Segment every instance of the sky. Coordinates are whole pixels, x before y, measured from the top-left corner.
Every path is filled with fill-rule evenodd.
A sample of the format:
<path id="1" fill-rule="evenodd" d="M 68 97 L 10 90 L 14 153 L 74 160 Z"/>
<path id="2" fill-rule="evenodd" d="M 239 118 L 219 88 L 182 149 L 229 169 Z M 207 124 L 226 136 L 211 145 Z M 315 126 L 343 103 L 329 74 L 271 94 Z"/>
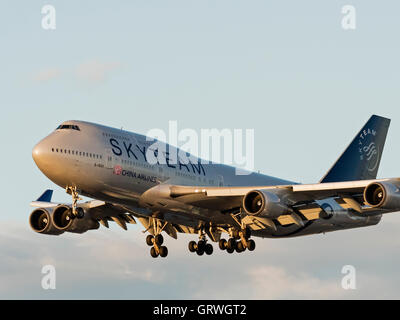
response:
<path id="1" fill-rule="evenodd" d="M 201 1 L 37 1 L 5 0 L 0 3 L 0 35 L 2 42 L 0 53 L 0 104 L 3 122 L 0 128 L 3 150 L 0 162 L 2 169 L 0 191 L 4 199 L 0 217 L 0 299 L 180 299 L 184 298 L 261 299 L 329 299 L 400 298 L 399 237 L 400 217 L 396 212 L 385 216 L 378 226 L 292 239 L 257 239 L 256 252 L 231 255 L 215 250 L 214 256 L 198 257 L 188 252 L 187 244 L 195 236 L 181 235 L 178 240 L 167 239 L 169 254 L 168 259 L 152 259 L 149 255 L 142 226 L 133 226 L 127 232 L 114 226 L 78 235 L 47 236 L 36 234 L 29 227 L 30 202 L 48 188 L 54 189 L 54 200 L 69 201 L 67 194 L 44 176 L 35 165 L 31 156 L 33 146 L 65 120 L 86 120 L 143 134 L 154 128 L 168 129 L 168 121 L 177 121 L 179 129 L 190 128 L 199 131 L 204 128 L 255 129 L 255 171 L 303 183 L 315 183 L 321 178 L 372 114 L 392 118 L 378 177 L 399 177 L 398 160 L 400 153 L 396 142 L 400 132 L 399 59 L 400 47 L 398 37 L 400 4 L 395 1 L 254 1 L 227 0 Z M 47 264 L 55 265 L 57 273 L 56 290 L 43 290 L 41 268 Z M 346 265 L 355 266 L 358 287 L 354 290 L 343 290 L 341 268 Z M 53 5 L 56 11 L 56 30 L 42 29 L 42 6 Z M 356 10 L 356 29 L 346 30 L 342 28 L 342 7 L 351 4 Z"/>

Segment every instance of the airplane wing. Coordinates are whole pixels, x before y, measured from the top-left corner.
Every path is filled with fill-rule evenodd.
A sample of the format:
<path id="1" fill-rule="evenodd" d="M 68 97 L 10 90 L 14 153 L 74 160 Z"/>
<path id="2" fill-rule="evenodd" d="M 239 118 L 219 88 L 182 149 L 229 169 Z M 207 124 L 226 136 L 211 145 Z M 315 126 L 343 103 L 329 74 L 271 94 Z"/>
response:
<path id="1" fill-rule="evenodd" d="M 287 224 L 294 223 L 302 225 L 304 220 L 315 220 L 326 214 L 316 201 L 331 197 L 335 198 L 336 202 L 344 208 L 351 208 L 356 213 L 367 215 L 385 213 L 400 210 L 400 202 L 393 207 L 393 199 L 400 198 L 400 178 L 381 179 L 323 183 L 270 186 L 226 187 L 206 187 L 175 185 L 159 185 L 150 189 L 143 194 L 139 202 L 142 206 L 161 211 L 176 211 L 190 213 L 200 218 L 207 218 L 212 210 L 214 219 L 227 214 L 234 214 L 244 209 L 247 220 L 258 220 L 262 225 L 274 228 L 273 219 L 281 224 Z M 267 206 L 266 202 L 277 201 L 276 206 L 269 204 L 272 214 L 267 209 L 262 212 L 252 212 L 246 206 L 246 198 L 252 195 L 260 195 L 258 199 Z M 370 199 L 366 199 L 367 195 Z"/>
<path id="2" fill-rule="evenodd" d="M 84 209 L 86 214 L 89 218 L 100 222 L 104 226 L 108 228 L 109 226 L 108 222 L 113 221 L 126 231 L 127 229 L 127 223 L 132 224 L 137 224 L 132 214 L 125 208 L 121 206 L 97 200 L 92 200 L 80 204 L 77 206 Z M 70 204 L 51 202 L 52 190 L 46 190 L 36 201 L 32 201 L 30 205 L 37 208 L 55 210 L 58 206 L 66 207 L 70 207 Z"/>

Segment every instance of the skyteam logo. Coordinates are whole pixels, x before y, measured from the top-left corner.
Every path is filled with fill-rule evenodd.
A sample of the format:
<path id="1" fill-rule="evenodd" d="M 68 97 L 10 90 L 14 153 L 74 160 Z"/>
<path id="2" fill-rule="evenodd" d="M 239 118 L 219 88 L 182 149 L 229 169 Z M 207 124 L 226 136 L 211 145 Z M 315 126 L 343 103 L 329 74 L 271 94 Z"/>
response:
<path id="1" fill-rule="evenodd" d="M 368 162 L 367 169 L 371 172 L 375 171 L 377 167 L 379 162 L 380 152 L 379 148 L 373 140 L 377 132 L 374 130 L 368 129 L 364 129 L 360 135 L 359 144 L 360 161 L 364 161 L 364 160 Z"/>

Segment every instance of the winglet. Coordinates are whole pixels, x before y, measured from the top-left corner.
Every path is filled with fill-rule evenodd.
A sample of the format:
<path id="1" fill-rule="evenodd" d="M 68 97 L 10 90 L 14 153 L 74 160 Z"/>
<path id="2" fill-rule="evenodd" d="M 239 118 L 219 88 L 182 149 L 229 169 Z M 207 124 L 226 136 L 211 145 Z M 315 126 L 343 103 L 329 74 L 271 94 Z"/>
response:
<path id="1" fill-rule="evenodd" d="M 364 180 L 374 179 L 376 178 L 390 122 L 390 119 L 382 117 L 373 114 L 368 121 L 356 136 L 347 148 L 324 177 L 320 180 L 321 183 L 345 181 Z"/>
<path id="2" fill-rule="evenodd" d="M 48 189 L 35 201 L 46 202 L 51 202 L 52 194 L 53 194 L 53 190 Z"/>

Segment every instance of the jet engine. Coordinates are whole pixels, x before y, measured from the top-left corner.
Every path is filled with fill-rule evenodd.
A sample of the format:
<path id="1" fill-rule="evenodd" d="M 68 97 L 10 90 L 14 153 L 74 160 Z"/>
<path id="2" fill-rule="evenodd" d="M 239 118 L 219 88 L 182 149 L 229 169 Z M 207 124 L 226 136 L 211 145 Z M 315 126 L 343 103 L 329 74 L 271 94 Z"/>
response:
<path id="1" fill-rule="evenodd" d="M 244 196 L 243 201 L 243 207 L 245 211 L 248 215 L 257 216 L 262 216 L 270 218 L 276 218 L 283 214 L 288 212 L 289 208 L 280 197 L 276 194 L 272 192 L 264 190 L 254 190 L 249 192 Z"/>
<path id="2" fill-rule="evenodd" d="M 400 183 L 399 181 L 391 180 L 380 182 L 374 182 L 368 185 L 364 190 L 364 201 L 370 206 L 375 208 L 390 209 L 395 209 L 400 207 L 400 191 L 399 187 Z"/>
<path id="3" fill-rule="evenodd" d="M 76 233 L 83 233 L 89 230 L 98 229 L 100 225 L 99 222 L 91 218 L 88 213 L 83 215 L 85 216 L 81 219 L 75 218 L 71 218 L 70 214 L 72 209 L 70 206 L 64 205 L 60 205 L 55 208 L 52 219 L 54 225 L 58 230 Z M 78 208 L 78 210 L 83 210 L 83 208 Z"/>
<path id="4" fill-rule="evenodd" d="M 52 219 L 53 211 L 54 213 L 53 208 L 39 208 L 34 210 L 31 214 L 29 218 L 30 225 L 32 229 L 36 232 L 44 234 L 55 235 L 59 235 L 63 233 L 65 231 L 60 230 L 54 226 Z"/>

